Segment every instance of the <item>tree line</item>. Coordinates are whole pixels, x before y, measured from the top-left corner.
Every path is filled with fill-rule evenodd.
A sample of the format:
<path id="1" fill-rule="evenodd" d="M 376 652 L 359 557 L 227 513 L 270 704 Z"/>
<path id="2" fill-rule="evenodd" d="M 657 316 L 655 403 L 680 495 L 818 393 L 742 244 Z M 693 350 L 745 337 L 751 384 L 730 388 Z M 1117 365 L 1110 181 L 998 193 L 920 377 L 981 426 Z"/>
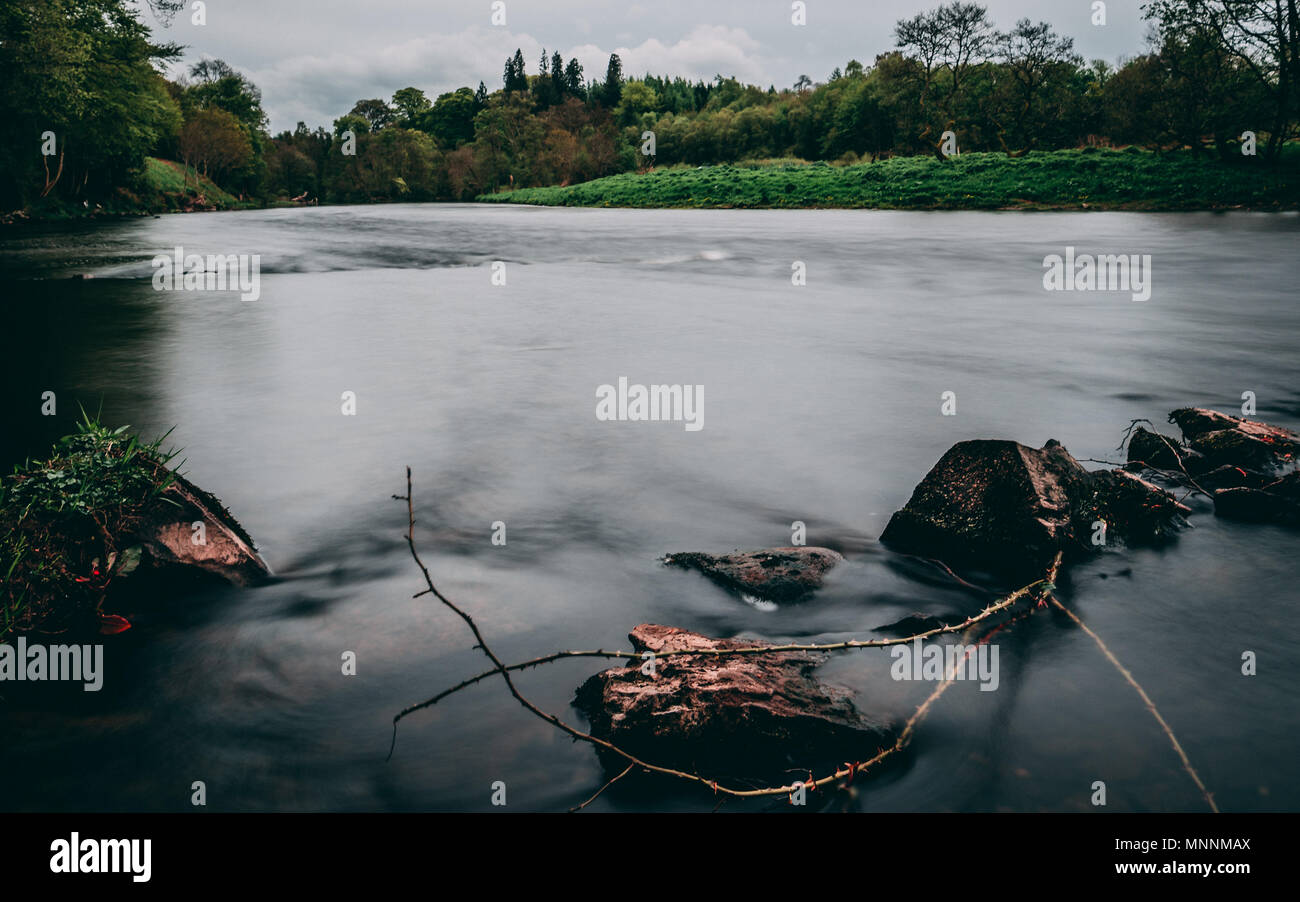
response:
<path id="1" fill-rule="evenodd" d="M 201 61 L 173 82 L 160 73 L 182 48 L 154 42 L 140 12 L 126 0 L 14 0 L 0 9 L 0 110 L 11 127 L 0 138 L 0 205 L 11 210 L 48 196 L 85 204 L 134 189 L 146 154 L 174 159 L 252 201 L 359 202 L 469 198 L 504 188 L 566 184 L 651 166 L 788 158 L 850 162 L 899 155 L 994 151 L 1015 155 L 1064 147 L 1124 145 L 1259 163 L 1276 162 L 1300 120 L 1300 21 L 1294 0 L 1152 0 L 1143 10 L 1152 27 L 1148 51 L 1114 64 L 1086 60 L 1048 23 L 1022 19 L 1001 31 L 978 2 L 950 2 L 896 22 L 892 44 L 867 63 L 851 59 L 818 83 L 805 74 L 788 88 L 754 86 L 720 74 L 708 82 L 668 76 L 627 77 L 615 53 L 601 77 L 588 79 L 579 61 L 543 52 L 531 74 L 520 50 L 505 61 L 500 87 L 461 87 L 431 99 L 418 87 L 402 87 L 389 98 L 364 98 L 327 126 L 269 134 L 258 87 L 222 60 Z M 151 0 L 147 6 L 163 20 L 184 5 L 178 0 Z M 1258 143 L 1257 158 L 1242 157 L 1242 138 Z M 54 134 L 58 152 L 50 151 L 39 139 Z"/>

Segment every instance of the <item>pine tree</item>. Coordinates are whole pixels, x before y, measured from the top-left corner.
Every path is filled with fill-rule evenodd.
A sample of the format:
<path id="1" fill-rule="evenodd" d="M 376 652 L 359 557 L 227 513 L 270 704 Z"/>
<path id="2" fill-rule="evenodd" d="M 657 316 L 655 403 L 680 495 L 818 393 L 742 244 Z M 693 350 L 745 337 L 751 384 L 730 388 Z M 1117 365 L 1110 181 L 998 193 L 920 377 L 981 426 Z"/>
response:
<path id="1" fill-rule="evenodd" d="M 566 92 L 572 96 L 583 98 L 585 93 L 583 74 L 583 68 L 577 59 L 572 58 L 565 69 L 565 82 Z"/>
<path id="2" fill-rule="evenodd" d="M 505 72 L 505 83 L 504 88 L 506 95 L 515 91 L 527 91 L 528 85 L 524 62 L 521 49 L 517 49 L 513 57 L 507 61 Z"/>
<path id="3" fill-rule="evenodd" d="M 610 57 L 603 87 L 601 99 L 605 106 L 612 109 L 617 106 L 621 98 L 623 79 L 621 60 L 617 53 L 613 53 Z"/>
<path id="4" fill-rule="evenodd" d="M 561 54 L 557 51 L 551 57 L 550 71 L 551 93 L 552 102 L 558 104 L 562 102 L 566 92 L 564 64 Z"/>

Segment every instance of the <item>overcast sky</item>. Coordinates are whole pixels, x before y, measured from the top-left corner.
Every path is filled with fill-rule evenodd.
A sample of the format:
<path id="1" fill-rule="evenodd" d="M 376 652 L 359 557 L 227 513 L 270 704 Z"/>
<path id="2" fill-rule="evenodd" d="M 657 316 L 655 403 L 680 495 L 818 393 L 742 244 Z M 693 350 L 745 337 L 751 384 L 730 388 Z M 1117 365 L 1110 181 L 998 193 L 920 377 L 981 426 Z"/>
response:
<path id="1" fill-rule="evenodd" d="M 790 0 L 672 0 L 598 3 L 591 0 L 505 0 L 506 26 L 492 25 L 492 0 L 465 0 L 453 3 L 422 0 L 206 0 L 206 25 L 193 24 L 193 2 L 167 29 L 155 25 L 156 38 L 186 44 L 185 66 L 205 57 L 221 57 L 260 86 L 273 133 L 293 127 L 297 121 L 327 126 L 361 98 L 390 98 L 396 89 L 413 84 L 431 96 L 482 80 L 491 91 L 500 87 L 505 59 L 521 47 L 529 74 L 536 74 L 541 49 L 580 59 L 588 78 L 603 76 L 610 52 L 620 53 L 626 75 L 664 74 L 709 80 L 719 73 L 761 85 L 790 86 L 802 73 L 823 82 L 832 69 L 855 57 L 866 64 L 893 45 L 894 22 L 939 4 L 914 0 L 806 0 L 807 25 L 793 26 Z M 1106 0 L 1106 25 L 1092 25 L 1093 0 L 987 0 L 994 24 L 1005 29 L 1021 17 L 1049 21 L 1059 32 L 1074 39 L 1076 50 L 1086 57 L 1110 60 L 1143 52 L 1147 30 L 1139 0 Z"/>

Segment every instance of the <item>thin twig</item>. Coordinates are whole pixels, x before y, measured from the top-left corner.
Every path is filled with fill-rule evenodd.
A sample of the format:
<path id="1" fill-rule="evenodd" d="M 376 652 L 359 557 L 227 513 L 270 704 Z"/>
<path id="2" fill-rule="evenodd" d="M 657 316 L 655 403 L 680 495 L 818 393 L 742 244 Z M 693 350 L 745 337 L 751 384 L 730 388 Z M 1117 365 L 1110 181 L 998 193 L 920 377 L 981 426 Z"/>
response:
<path id="1" fill-rule="evenodd" d="M 585 801 L 580 804 L 569 809 L 569 813 L 574 813 L 581 810 L 589 805 L 607 789 L 630 772 L 636 765 L 630 764 L 621 773 L 604 783 L 597 792 Z"/>
<path id="2" fill-rule="evenodd" d="M 1203 795 L 1213 813 L 1220 813 L 1216 803 L 1169 726 L 1149 696 L 1128 670 L 1123 666 L 1098 635 L 1092 630 L 1073 612 L 1068 609 L 1057 599 L 1049 593 L 1048 597 L 1055 607 L 1064 613 L 1094 641 L 1106 657 L 1138 694 L 1149 711 L 1169 739 L 1183 766 Z"/>
<path id="3" fill-rule="evenodd" d="M 1170 450 L 1179 469 L 1188 482 L 1202 494 L 1209 498 L 1213 499 L 1213 494 L 1207 491 L 1196 482 L 1187 470 L 1182 461 L 1183 455 L 1182 451 L 1171 443 L 1168 438 L 1161 434 L 1150 420 L 1142 418 L 1131 420 L 1129 426 L 1125 431 L 1120 444 L 1115 450 L 1124 450 L 1130 439 L 1132 432 L 1139 423 L 1145 423 L 1153 428 L 1150 434 L 1160 439 L 1165 446 Z M 1154 466 L 1144 461 L 1129 461 L 1142 464 L 1144 467 L 1163 474 L 1172 475 L 1172 471 L 1168 471 Z M 1094 461 L 1106 463 L 1105 461 Z"/>

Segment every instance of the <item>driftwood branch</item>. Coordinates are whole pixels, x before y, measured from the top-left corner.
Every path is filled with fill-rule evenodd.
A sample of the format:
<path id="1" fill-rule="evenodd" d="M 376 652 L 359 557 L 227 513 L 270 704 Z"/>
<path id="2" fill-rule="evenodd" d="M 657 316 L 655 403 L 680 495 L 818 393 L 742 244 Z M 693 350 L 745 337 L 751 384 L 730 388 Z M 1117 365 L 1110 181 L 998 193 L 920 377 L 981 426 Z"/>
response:
<path id="1" fill-rule="evenodd" d="M 778 644 L 736 648 L 700 649 L 675 649 L 652 653 L 657 660 L 687 655 L 727 657 L 784 652 L 820 652 L 908 645 L 914 641 L 948 633 L 962 632 L 1000 612 L 1009 609 L 1029 594 L 1049 584 L 1050 580 L 1044 579 L 1023 587 L 957 624 L 942 626 L 906 637 L 866 640 L 849 640 L 833 643 Z M 598 649 L 594 650 L 563 650 L 507 666 L 508 671 L 518 671 L 568 658 L 590 658 L 643 660 L 644 652 Z M 499 672 L 496 667 L 468 679 L 430 698 L 407 707 L 395 716 L 394 723 L 409 715 L 432 705 Z M 412 597 L 428 594 L 427 589 Z"/>
<path id="2" fill-rule="evenodd" d="M 494 665 L 492 669 L 425 702 L 410 707 L 394 717 L 393 745 L 389 753 L 390 759 L 395 745 L 397 724 L 406 715 L 434 703 L 452 692 L 499 673 L 512 696 L 529 712 L 575 739 L 607 750 L 630 763 L 620 776 L 633 769 L 669 776 L 709 788 L 716 794 L 742 798 L 788 796 L 801 787 L 809 792 L 840 781 L 850 783 L 862 772 L 904 748 L 910 743 L 916 725 L 953 681 L 956 667 L 908 720 L 895 743 L 863 761 L 844 764 L 829 775 L 779 786 L 742 789 L 728 787 L 700 775 L 647 762 L 614 744 L 573 727 L 556 716 L 541 709 L 520 692 L 510 675 L 511 671 L 566 657 L 642 658 L 638 652 L 561 652 L 518 665 L 506 665 L 493 652 L 470 615 L 448 599 L 436 587 L 415 546 L 413 499 L 411 470 L 407 466 L 407 494 L 393 499 L 406 501 L 408 509 L 407 547 L 424 577 L 427 589 L 417 595 L 431 594 L 465 622 L 476 639 L 476 645 Z M 1062 557 L 1058 554 L 1046 577 L 1020 589 L 956 626 L 937 628 L 907 639 L 853 640 L 840 643 L 775 645 L 722 650 L 678 650 L 656 653 L 657 658 L 685 655 L 737 655 L 767 653 L 775 651 L 814 651 L 886 646 L 942 633 L 971 628 L 1026 597 L 1051 587 Z"/>
<path id="3" fill-rule="evenodd" d="M 1067 608 L 1055 597 L 1048 595 L 1049 599 L 1055 607 L 1067 616 L 1094 641 L 1107 659 L 1138 694 L 1147 709 L 1170 741 L 1184 768 L 1204 797 L 1212 812 L 1220 813 L 1215 800 L 1204 784 L 1172 730 L 1147 693 L 1128 670 L 1124 667 L 1099 636 L 1092 630 L 1073 612 Z"/>
<path id="4" fill-rule="evenodd" d="M 642 653 L 622 651 L 562 651 L 507 666 L 490 648 L 472 617 L 438 590 L 416 549 L 411 468 L 406 467 L 407 494 L 392 498 L 406 501 L 408 510 L 407 544 L 427 586 L 412 597 L 431 594 L 463 620 L 476 638 L 476 645 L 494 665 L 491 669 L 464 681 L 424 701 L 408 707 L 394 716 L 390 760 L 394 751 L 398 723 L 410 714 L 431 706 L 454 693 L 499 673 L 512 696 L 530 713 L 576 739 L 611 752 L 629 763 L 618 775 L 605 782 L 590 798 L 568 810 L 578 812 L 594 802 L 605 790 L 635 770 L 672 777 L 709 788 L 716 796 L 740 798 L 789 797 L 800 788 L 810 792 L 836 784 L 846 788 L 861 774 L 910 745 L 918 725 L 955 680 L 968 655 L 999 632 L 1050 602 L 1092 638 L 1104 655 L 1134 689 L 1170 741 L 1181 762 L 1213 812 L 1219 812 L 1216 803 L 1169 726 L 1149 696 L 1096 633 L 1052 594 L 1064 556 L 1058 552 L 1043 578 L 1020 588 L 960 623 L 938 627 L 903 639 L 851 640 L 835 643 L 785 644 L 722 649 L 682 649 L 654 653 L 658 660 L 681 655 L 706 656 L 737 656 L 794 651 L 830 651 L 893 646 L 946 633 L 963 632 L 964 654 L 905 722 L 894 743 L 862 761 L 846 762 L 829 774 L 783 785 L 741 789 L 725 786 L 700 775 L 647 762 L 612 743 L 575 728 L 537 706 L 519 691 L 510 673 L 568 658 L 642 659 Z M 1008 610 L 1029 596 L 1038 599 L 1035 605 L 986 631 L 981 626 L 997 613 Z"/>

